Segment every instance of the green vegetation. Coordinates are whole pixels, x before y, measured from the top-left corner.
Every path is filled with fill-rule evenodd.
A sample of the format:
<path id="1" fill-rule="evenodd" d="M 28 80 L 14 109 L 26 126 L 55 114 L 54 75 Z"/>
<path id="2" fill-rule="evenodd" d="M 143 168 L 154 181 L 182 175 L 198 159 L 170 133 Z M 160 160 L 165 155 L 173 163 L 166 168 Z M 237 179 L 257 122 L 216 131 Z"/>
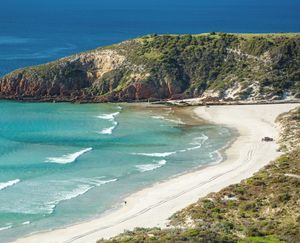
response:
<path id="1" fill-rule="evenodd" d="M 283 99 L 287 93 L 300 98 L 300 34 L 236 34 L 212 33 L 196 35 L 150 35 L 91 51 L 80 54 L 82 58 L 75 56 L 66 58 L 47 64 L 18 70 L 6 76 L 8 80 L 21 79 L 26 80 L 28 84 L 34 83 L 47 89 L 42 95 L 49 95 L 49 87 L 58 86 L 54 95 L 64 95 L 61 91 L 67 89 L 70 96 L 76 96 L 79 92 L 89 97 L 105 96 L 113 100 L 129 100 L 154 98 L 159 99 L 175 97 L 198 97 L 208 90 L 219 93 L 220 98 L 233 98 L 226 96 L 226 90 L 235 87 L 236 92 L 234 100 L 251 98 L 258 99 Z M 122 56 L 126 59 L 121 65 L 115 66 L 110 69 L 104 68 L 105 75 L 99 75 L 97 71 L 103 72 L 103 66 L 95 64 L 94 53 L 107 50 Z M 27 92 L 26 87 L 13 86 L 11 93 L 17 92 L 21 95 Z M 29 94 L 35 96 L 39 87 Z"/>
<path id="2" fill-rule="evenodd" d="M 239 241 L 239 243 L 282 243 L 285 242 L 278 239 L 277 238 L 272 236 L 270 237 L 261 237 L 255 236 L 257 237 L 248 237 L 244 239 Z"/>
<path id="3" fill-rule="evenodd" d="M 242 83 L 245 88 L 257 81 L 261 92 L 268 95 L 275 95 L 282 96 L 286 90 L 296 94 L 300 93 L 298 85 L 300 78 L 299 74 L 300 56 L 300 36 L 296 34 L 244 35 L 239 35 L 219 33 L 217 34 L 195 35 L 151 35 L 126 43 L 127 55 L 132 63 L 142 64 L 146 65 L 153 75 L 152 79 L 159 80 L 167 77 L 171 83 L 173 82 L 179 93 L 183 92 L 188 96 L 195 96 L 200 95 L 207 89 L 214 89 L 224 91 L 230 87 L 236 82 Z"/>
<path id="4" fill-rule="evenodd" d="M 275 243 L 284 242 L 295 243 L 300 242 L 300 209 L 299 205 L 300 197 L 300 179 L 296 176 L 300 176 L 300 121 L 299 117 L 300 113 L 300 108 L 280 116 L 279 120 L 283 127 L 281 136 L 282 144 L 290 144 L 285 147 L 286 153 L 266 166 L 253 176 L 239 183 L 225 188 L 219 192 L 209 194 L 209 195 L 172 216 L 170 220 L 171 227 L 164 229 L 155 228 L 151 229 L 137 229 L 133 231 L 126 232 L 109 240 L 100 240 L 99 243 L 120 242 L 214 242 L 264 243 Z M 287 140 L 294 141 L 291 143 Z"/>

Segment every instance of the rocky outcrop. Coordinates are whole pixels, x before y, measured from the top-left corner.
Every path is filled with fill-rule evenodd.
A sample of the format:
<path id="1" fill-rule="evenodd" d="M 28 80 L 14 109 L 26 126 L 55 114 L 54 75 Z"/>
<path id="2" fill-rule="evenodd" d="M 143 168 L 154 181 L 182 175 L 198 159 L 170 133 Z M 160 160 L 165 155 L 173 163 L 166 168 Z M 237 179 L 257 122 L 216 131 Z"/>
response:
<path id="1" fill-rule="evenodd" d="M 47 64 L 16 70 L 0 79 L 0 98 L 21 100 L 98 102 L 146 100 L 173 99 L 200 97 L 207 99 L 236 100 L 283 99 L 288 95 L 293 96 L 300 96 L 300 38 L 300 34 L 252 35 L 206 34 L 207 35 L 158 36 L 154 35 L 123 42 L 117 45 L 98 49 L 64 58 Z"/>

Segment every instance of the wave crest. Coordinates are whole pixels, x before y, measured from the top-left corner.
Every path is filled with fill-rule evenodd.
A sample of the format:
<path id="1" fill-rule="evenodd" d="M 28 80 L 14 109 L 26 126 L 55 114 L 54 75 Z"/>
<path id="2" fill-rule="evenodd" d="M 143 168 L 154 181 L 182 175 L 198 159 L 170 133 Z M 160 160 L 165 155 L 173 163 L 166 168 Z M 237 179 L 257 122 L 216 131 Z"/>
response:
<path id="1" fill-rule="evenodd" d="M 73 199 L 86 193 L 93 188 L 99 186 L 107 184 L 113 182 L 117 181 L 117 179 L 104 180 L 95 178 L 96 179 L 82 179 L 77 181 L 83 183 L 79 185 L 74 189 L 70 191 L 63 191 L 59 192 L 56 196 L 56 199 L 45 204 L 44 206 L 46 210 L 49 214 L 53 213 L 54 210 L 57 205 L 61 202 Z"/>
<path id="2" fill-rule="evenodd" d="M 7 230 L 7 229 L 11 229 L 12 227 L 12 225 L 7 225 L 9 226 L 1 227 L 0 226 L 0 231 Z"/>
<path id="3" fill-rule="evenodd" d="M 120 113 L 121 112 L 114 112 L 116 113 L 105 114 L 97 116 L 98 118 L 111 121 L 113 125 L 113 126 L 106 128 L 105 128 L 98 133 L 103 134 L 109 135 L 112 134 L 113 130 L 117 127 L 118 123 L 115 119 Z"/>
<path id="4" fill-rule="evenodd" d="M 105 114 L 97 116 L 98 118 L 106 120 L 114 120 L 116 116 L 117 116 L 121 113 L 120 112 L 117 112 L 113 113 Z"/>
<path id="5" fill-rule="evenodd" d="M 9 181 L 1 183 L 0 184 L 0 191 L 5 189 L 6 188 L 13 186 L 21 181 L 19 180 L 21 179 L 16 179 L 14 180 Z"/>
<path id="6" fill-rule="evenodd" d="M 209 156 L 213 161 L 212 165 L 213 164 L 218 164 L 223 161 L 223 157 L 220 151 L 219 150 L 215 150 L 217 151 L 214 151 L 210 153 L 209 152 Z"/>
<path id="7" fill-rule="evenodd" d="M 21 224 L 23 225 L 28 225 L 32 222 L 30 221 L 26 221 Z"/>
<path id="8" fill-rule="evenodd" d="M 87 148 L 80 151 L 70 154 L 64 155 L 60 157 L 48 157 L 46 160 L 46 162 L 52 163 L 65 164 L 72 163 L 76 161 L 80 156 L 92 150 L 92 148 Z"/>
<path id="9" fill-rule="evenodd" d="M 152 157 L 168 157 L 168 156 L 176 154 L 178 152 L 173 151 L 175 152 L 170 152 L 154 153 L 130 153 L 133 155 L 138 155 Z"/>
<path id="10" fill-rule="evenodd" d="M 177 151 L 171 152 L 153 153 L 131 153 L 132 155 L 136 155 L 152 157 L 167 157 L 173 155 L 177 153 L 183 153 L 188 151 L 197 150 L 195 149 L 200 149 L 202 145 L 208 138 L 205 134 L 203 134 L 199 137 L 196 137 L 192 143 L 189 144 L 194 145 L 196 145 L 195 146 L 184 149 L 179 150 Z"/>
<path id="11" fill-rule="evenodd" d="M 163 116 L 152 116 L 153 119 L 164 120 L 169 122 L 183 125 L 185 124 L 187 123 L 185 123 L 180 119 L 175 119 L 177 120 L 173 119 L 167 118 Z"/>
<path id="12" fill-rule="evenodd" d="M 145 172 L 154 170 L 159 168 L 166 164 L 168 162 L 165 160 L 161 160 L 157 162 L 158 163 L 148 164 L 136 165 L 135 167 L 141 172 Z"/>
<path id="13" fill-rule="evenodd" d="M 119 122 L 113 121 L 113 126 L 109 127 L 110 128 L 105 128 L 101 131 L 98 133 L 102 134 L 106 134 L 109 135 L 113 133 L 113 130 L 117 127 L 118 123 Z"/>

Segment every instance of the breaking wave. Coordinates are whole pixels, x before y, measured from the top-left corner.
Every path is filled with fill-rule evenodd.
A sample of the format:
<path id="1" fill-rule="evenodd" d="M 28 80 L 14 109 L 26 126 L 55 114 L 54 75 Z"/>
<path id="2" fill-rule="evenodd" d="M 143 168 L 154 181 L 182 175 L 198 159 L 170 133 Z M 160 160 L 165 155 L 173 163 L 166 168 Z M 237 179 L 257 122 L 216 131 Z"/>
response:
<path id="1" fill-rule="evenodd" d="M 46 160 L 46 162 L 52 163 L 65 164 L 72 163 L 76 161 L 80 156 L 92 150 L 92 148 L 87 148 L 80 151 L 70 154 L 64 155 L 60 157 L 48 157 Z"/>
<path id="2" fill-rule="evenodd" d="M 209 156 L 213 161 L 212 165 L 213 164 L 218 164 L 223 161 L 223 157 L 220 151 L 218 150 L 215 151 L 210 153 Z"/>
<path id="3" fill-rule="evenodd" d="M 133 155 L 138 155 L 152 157 L 168 157 L 168 156 L 176 154 L 178 152 L 164 152 L 162 153 L 130 153 Z"/>
<path id="4" fill-rule="evenodd" d="M 156 163 L 148 164 L 136 165 L 135 167 L 141 172 L 145 172 L 154 170 L 159 168 L 166 164 L 168 162 L 165 160 L 161 160 Z"/>
<path id="5" fill-rule="evenodd" d="M 73 199 L 86 193 L 93 188 L 99 186 L 107 184 L 113 182 L 117 181 L 117 179 L 104 180 L 95 178 L 96 179 L 85 179 L 77 180 L 77 182 L 82 182 L 83 184 L 78 185 L 76 188 L 70 191 L 62 191 L 57 193 L 55 200 L 49 202 L 45 204 L 44 204 L 43 208 L 50 214 L 54 212 L 55 207 L 61 202 Z"/>
<path id="6" fill-rule="evenodd" d="M 26 221 L 21 224 L 23 225 L 28 225 L 32 222 L 28 221 Z"/>
<path id="7" fill-rule="evenodd" d="M 15 180 L 8 181 L 6 182 L 0 183 L 0 191 L 5 189 L 6 188 L 13 186 L 21 181 L 19 180 L 21 179 L 17 179 Z"/>
<path id="8" fill-rule="evenodd" d="M 113 133 L 113 130 L 117 127 L 118 123 L 119 122 L 113 121 L 113 126 L 109 127 L 110 128 L 105 128 L 98 133 L 102 134 L 106 134 L 109 135 Z"/>
<path id="9" fill-rule="evenodd" d="M 199 137 L 194 138 L 194 141 L 190 143 L 190 145 L 194 145 L 195 146 L 191 147 L 184 149 L 183 149 L 178 152 L 185 152 L 199 149 L 203 146 L 201 145 L 209 138 L 204 134 L 203 134 Z"/>
<path id="10" fill-rule="evenodd" d="M 193 147 L 185 148 L 187 149 L 182 149 L 177 151 L 171 152 L 152 153 L 131 153 L 132 155 L 136 155 L 152 157 L 167 157 L 173 155 L 177 153 L 183 153 L 188 151 L 197 150 L 195 149 L 200 149 L 202 145 L 208 138 L 205 134 L 203 134 L 199 137 L 196 137 L 193 142 L 190 143 L 190 145 L 194 145 Z"/>
<path id="11" fill-rule="evenodd" d="M 9 226 L 1 227 L 0 226 L 0 231 L 6 230 L 12 228 L 12 225 L 7 225 Z"/>
<path id="12" fill-rule="evenodd" d="M 117 112 L 113 113 L 105 114 L 97 116 L 98 118 L 106 120 L 114 120 L 117 115 L 119 115 L 120 112 Z"/>
<path id="13" fill-rule="evenodd" d="M 163 116 L 152 116 L 153 119 L 163 120 L 178 124 L 184 125 L 185 124 L 182 120 L 178 119 L 174 120 L 176 119 L 170 119 Z"/>
<path id="14" fill-rule="evenodd" d="M 114 112 L 116 113 L 105 114 L 97 116 L 98 118 L 111 121 L 113 125 L 113 126 L 106 128 L 103 129 L 98 133 L 103 134 L 109 135 L 112 134 L 113 130 L 118 126 L 118 122 L 115 120 L 118 115 L 121 113 L 119 112 Z"/>

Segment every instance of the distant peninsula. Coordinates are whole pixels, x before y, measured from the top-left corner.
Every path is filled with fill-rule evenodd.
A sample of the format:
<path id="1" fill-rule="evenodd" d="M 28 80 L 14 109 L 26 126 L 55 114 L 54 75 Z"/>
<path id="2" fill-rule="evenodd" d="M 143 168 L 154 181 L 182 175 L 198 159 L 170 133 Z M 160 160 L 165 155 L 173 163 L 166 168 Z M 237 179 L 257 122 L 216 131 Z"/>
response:
<path id="1" fill-rule="evenodd" d="M 45 64 L 16 70 L 0 79 L 0 98 L 27 101 L 59 101 L 82 102 L 112 102 L 153 101 L 171 99 L 202 98 L 203 102 L 216 101 L 239 101 L 282 100 L 300 98 L 300 33 L 256 34 L 240 34 L 210 33 L 195 35 L 150 35 L 126 41 L 107 47 L 103 47 L 64 58 Z"/>

